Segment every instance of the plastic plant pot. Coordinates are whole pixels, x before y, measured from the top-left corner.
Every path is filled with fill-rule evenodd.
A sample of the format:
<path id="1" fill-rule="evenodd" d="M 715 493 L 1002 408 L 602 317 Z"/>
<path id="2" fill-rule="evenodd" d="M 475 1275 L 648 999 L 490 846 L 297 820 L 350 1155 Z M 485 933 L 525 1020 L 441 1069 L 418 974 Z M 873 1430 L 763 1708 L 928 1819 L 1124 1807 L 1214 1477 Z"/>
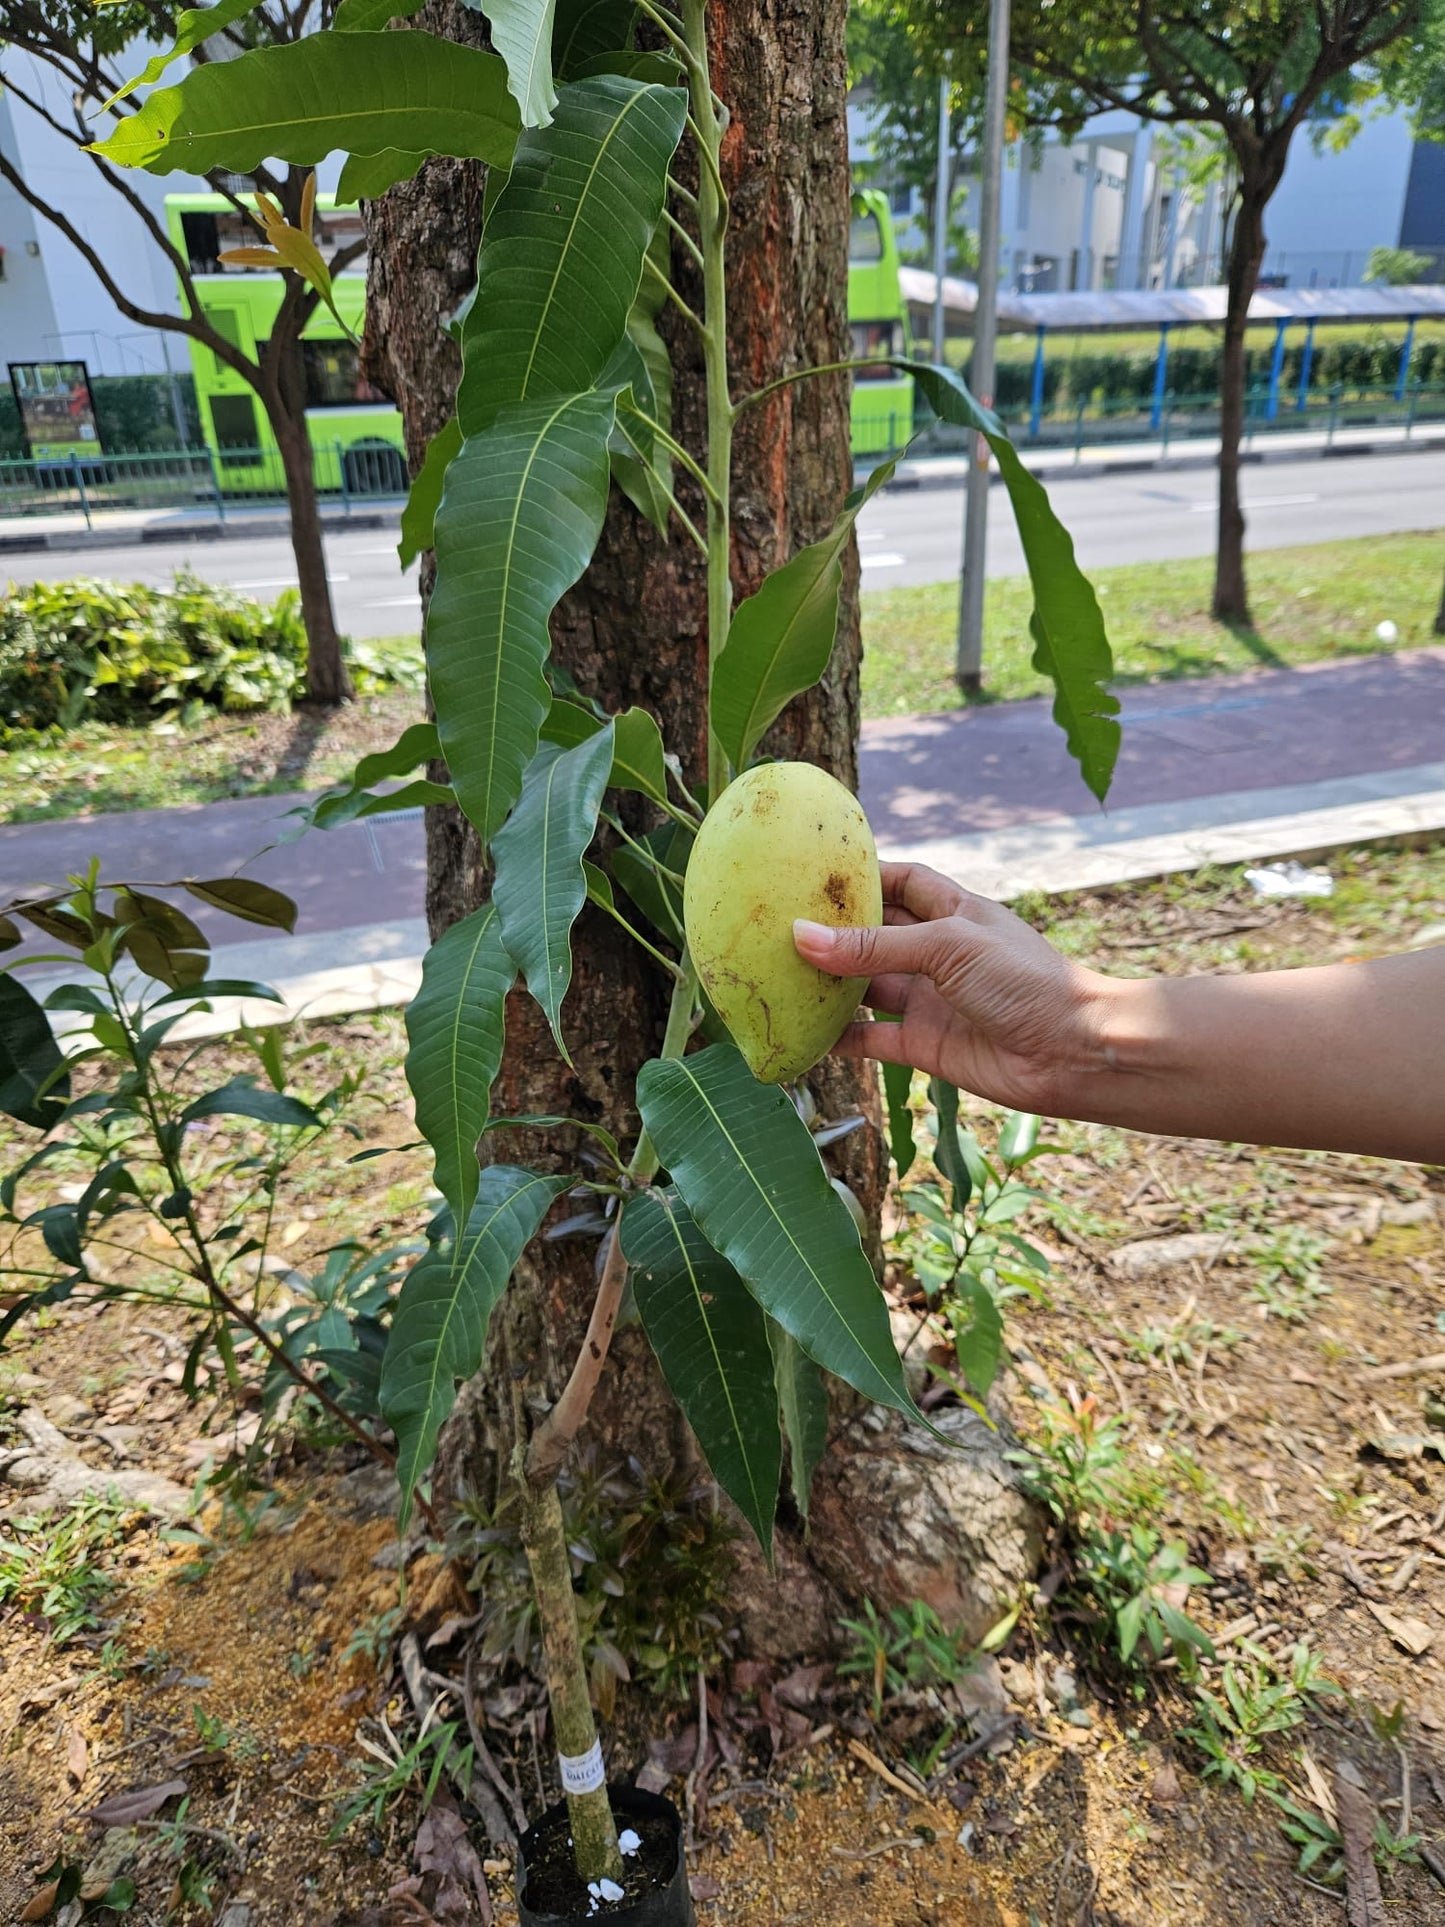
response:
<path id="1" fill-rule="evenodd" d="M 664 1798 L 629 1785 L 612 1784 L 608 1793 L 620 1832 L 632 1827 L 642 1838 L 641 1861 L 655 1873 L 656 1884 L 627 1903 L 594 1901 L 570 1864 L 568 1805 L 562 1800 L 547 1811 L 518 1843 L 517 1898 L 520 1927 L 581 1927 L 590 1922 L 606 1923 L 606 1927 L 697 1927 L 682 1846 L 681 1818 L 676 1807 Z"/>

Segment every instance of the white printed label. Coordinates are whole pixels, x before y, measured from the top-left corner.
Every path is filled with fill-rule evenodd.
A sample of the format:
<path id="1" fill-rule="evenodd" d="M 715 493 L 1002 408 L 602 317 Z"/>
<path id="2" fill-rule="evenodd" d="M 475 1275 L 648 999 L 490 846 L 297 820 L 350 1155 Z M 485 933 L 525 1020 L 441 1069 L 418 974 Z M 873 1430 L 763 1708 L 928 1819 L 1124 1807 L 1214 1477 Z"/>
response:
<path id="1" fill-rule="evenodd" d="M 582 1756 L 557 1755 L 563 1791 L 569 1795 L 582 1795 L 597 1791 L 605 1785 L 605 1771 L 600 1741 L 594 1741 L 592 1748 Z"/>

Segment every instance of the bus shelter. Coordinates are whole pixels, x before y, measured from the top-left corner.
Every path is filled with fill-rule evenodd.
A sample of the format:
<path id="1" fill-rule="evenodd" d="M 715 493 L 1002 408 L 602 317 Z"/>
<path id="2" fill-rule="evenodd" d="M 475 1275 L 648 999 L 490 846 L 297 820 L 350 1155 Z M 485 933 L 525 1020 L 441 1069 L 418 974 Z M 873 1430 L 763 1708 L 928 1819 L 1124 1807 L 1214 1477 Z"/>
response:
<path id="1" fill-rule="evenodd" d="M 1404 329 L 1394 397 L 1403 402 L 1409 389 L 1416 331 L 1422 320 L 1445 321 L 1445 285 L 1369 286 L 1330 289 L 1257 289 L 1249 307 L 1248 328 L 1274 331 L 1268 385 L 1263 401 L 1264 419 L 1276 421 L 1283 405 L 1305 409 L 1314 363 L 1318 329 L 1334 326 L 1397 324 Z M 1111 332 L 1157 333 L 1150 426 L 1158 429 L 1168 397 L 1171 334 L 1186 327 L 1223 327 L 1228 291 L 1219 286 L 1189 289 L 1125 291 L 1102 290 L 1033 294 L 1001 292 L 998 305 L 999 328 L 1032 331 L 1035 342 L 1029 412 L 1029 434 L 1038 435 L 1044 407 L 1046 356 L 1050 338 Z M 909 267 L 899 275 L 916 336 L 928 333 L 937 292 L 934 274 Z M 975 283 L 948 276 L 943 285 L 946 331 L 951 335 L 971 335 L 977 296 Z M 1303 329 L 1303 345 L 1292 398 L 1282 393 L 1286 340 L 1291 329 Z"/>

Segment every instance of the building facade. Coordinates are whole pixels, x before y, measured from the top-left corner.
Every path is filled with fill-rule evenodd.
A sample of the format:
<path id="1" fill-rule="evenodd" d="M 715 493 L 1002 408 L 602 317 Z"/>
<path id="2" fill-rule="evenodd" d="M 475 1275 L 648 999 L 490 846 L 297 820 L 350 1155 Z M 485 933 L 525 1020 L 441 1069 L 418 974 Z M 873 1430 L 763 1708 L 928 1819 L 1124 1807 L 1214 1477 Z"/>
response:
<path id="1" fill-rule="evenodd" d="M 1070 142 L 1049 131 L 1035 141 L 1011 144 L 1001 197 L 1002 286 L 1018 293 L 1206 286 L 1222 281 L 1229 196 L 1223 174 L 1202 184 L 1190 182 L 1184 156 L 1168 130 L 1119 111 L 1096 117 Z M 1284 288 L 1333 288 L 1360 284 L 1375 247 L 1406 247 L 1427 257 L 1421 280 L 1445 280 L 1445 146 L 1416 140 L 1404 112 L 1376 115 L 1339 153 L 1314 142 L 1307 129 L 1295 138 L 1283 181 L 1268 210 L 1264 285 Z M 871 166 L 878 111 L 864 94 L 849 103 L 850 148 L 856 171 L 889 192 L 904 251 L 925 246 L 922 195 L 892 185 Z M 977 178 L 966 174 L 954 202 L 953 217 L 977 231 Z"/>

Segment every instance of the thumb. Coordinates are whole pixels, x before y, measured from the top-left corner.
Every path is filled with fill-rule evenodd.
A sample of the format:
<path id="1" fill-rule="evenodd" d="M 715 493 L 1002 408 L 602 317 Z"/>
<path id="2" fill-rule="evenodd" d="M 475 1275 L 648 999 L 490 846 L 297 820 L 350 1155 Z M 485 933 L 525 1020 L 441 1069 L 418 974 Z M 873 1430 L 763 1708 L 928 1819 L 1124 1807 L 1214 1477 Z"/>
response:
<path id="1" fill-rule="evenodd" d="M 794 922 L 794 942 L 799 955 L 816 967 L 836 976 L 868 978 L 892 973 L 927 974 L 937 953 L 937 928 L 929 923 L 856 928 L 827 926 L 803 919 Z"/>

